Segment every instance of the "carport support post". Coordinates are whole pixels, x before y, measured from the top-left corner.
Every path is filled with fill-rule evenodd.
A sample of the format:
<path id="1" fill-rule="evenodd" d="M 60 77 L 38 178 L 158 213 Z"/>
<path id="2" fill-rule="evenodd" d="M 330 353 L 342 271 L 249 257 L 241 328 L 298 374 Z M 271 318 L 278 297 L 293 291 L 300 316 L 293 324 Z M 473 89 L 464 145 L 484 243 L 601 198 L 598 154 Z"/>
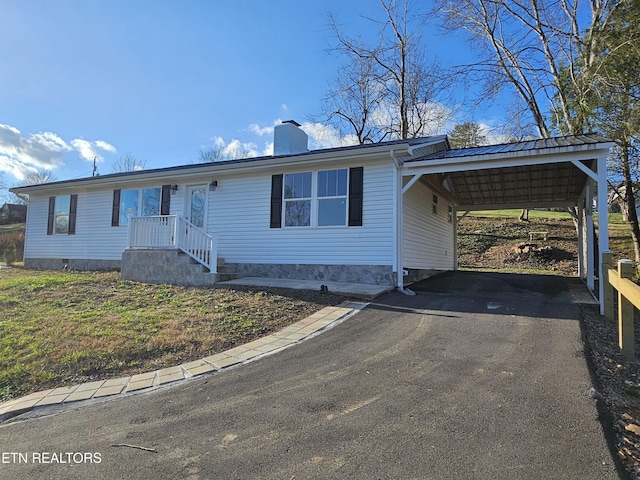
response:
<path id="1" fill-rule="evenodd" d="M 577 218 L 578 224 L 577 228 L 578 240 L 578 276 L 581 280 L 585 280 L 585 267 L 584 263 L 585 259 L 584 230 L 584 213 L 583 200 L 581 200 L 578 206 L 578 220 Z"/>
<path id="2" fill-rule="evenodd" d="M 623 357 L 627 360 L 632 360 L 635 358 L 634 347 L 634 305 L 629 301 L 618 291 L 618 325 L 619 347 L 621 348 Z M 620 260 L 618 263 L 618 274 L 621 279 L 626 278 L 631 279 L 633 276 L 633 262 L 630 260 Z"/>
<path id="3" fill-rule="evenodd" d="M 603 289 L 602 302 L 600 302 L 601 312 L 607 319 L 614 321 L 615 317 L 615 311 L 614 290 L 609 281 L 609 269 L 613 268 L 613 256 L 612 252 L 608 251 L 602 253 L 602 267 L 601 282 L 603 285 Z"/>
<path id="4" fill-rule="evenodd" d="M 595 289 L 595 279 L 594 250 L 594 233 L 593 210 L 593 180 L 588 179 L 585 198 L 586 222 L 586 241 L 587 247 L 585 263 L 587 267 L 587 286 L 593 293 Z"/>
<path id="5" fill-rule="evenodd" d="M 605 255 L 609 252 L 608 197 L 607 170 L 607 157 L 600 157 L 597 161 L 598 185 L 597 200 L 598 212 L 599 262 L 599 285 L 600 311 L 601 315 L 605 313 L 606 296 L 607 295 L 606 288 L 611 288 L 607 283 L 607 275 L 605 271 Z"/>

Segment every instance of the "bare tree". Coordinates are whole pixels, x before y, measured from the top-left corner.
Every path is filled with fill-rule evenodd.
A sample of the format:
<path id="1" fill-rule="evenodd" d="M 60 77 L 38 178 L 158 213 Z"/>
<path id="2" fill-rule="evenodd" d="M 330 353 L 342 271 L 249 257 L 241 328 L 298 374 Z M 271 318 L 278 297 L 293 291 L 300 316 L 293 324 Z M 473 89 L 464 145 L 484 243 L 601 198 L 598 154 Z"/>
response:
<path id="1" fill-rule="evenodd" d="M 377 82 L 376 66 L 372 58 L 361 57 L 350 52 L 344 52 L 350 60 L 344 68 L 340 69 L 329 93 L 323 100 L 322 120 L 338 129 L 343 136 L 350 135 L 356 135 L 358 144 L 371 143 L 384 140 L 390 133 L 383 123 L 373 116 L 383 108 L 384 102 L 384 93 Z"/>
<path id="2" fill-rule="evenodd" d="M 481 61 L 459 68 L 460 73 L 475 76 L 476 80 L 484 80 L 483 96 L 494 96 L 507 87 L 514 92 L 517 106 L 516 117 L 521 119 L 524 110 L 528 113 L 532 125 L 540 138 L 549 137 L 553 132 L 577 134 L 593 130 L 594 104 L 596 79 L 607 63 L 608 52 L 601 48 L 602 33 L 621 5 L 633 3 L 622 0 L 593 0 L 589 2 L 578 0 L 461 0 L 436 0 L 434 12 L 441 16 L 447 31 L 467 31 L 473 48 L 485 56 Z M 640 231 L 635 221 L 638 237 L 636 241 L 637 260 L 640 261 Z M 570 209 L 573 218 L 577 225 L 577 211 Z M 616 51 L 621 44 L 607 46 Z M 627 200 L 634 202 L 633 196 Z"/>
<path id="3" fill-rule="evenodd" d="M 119 156 L 114 162 L 111 167 L 112 173 L 133 172 L 132 171 L 144 170 L 146 166 L 146 160 L 141 160 L 130 154 L 124 154 L 126 155 Z"/>
<path id="4" fill-rule="evenodd" d="M 58 180 L 51 170 L 43 169 L 38 169 L 30 172 L 25 176 L 23 180 L 18 183 L 17 186 L 23 186 L 36 185 L 48 183 Z M 15 193 L 15 197 L 17 197 L 17 202 L 23 204 L 28 203 L 28 195 Z"/>
<path id="5" fill-rule="evenodd" d="M 251 150 L 249 145 L 243 143 L 236 139 L 225 145 L 221 138 L 217 138 L 213 146 L 202 148 L 199 153 L 198 160 L 194 163 L 207 163 L 246 158 L 256 155 Z"/>
<path id="6" fill-rule="evenodd" d="M 223 147 L 219 146 L 211 146 L 213 147 L 202 148 L 199 153 L 198 160 L 196 163 L 210 163 L 219 161 L 224 160 Z"/>
<path id="7" fill-rule="evenodd" d="M 342 130 L 346 125 L 361 143 L 372 142 L 393 138 L 411 138 L 428 134 L 435 123 L 439 125 L 451 114 L 447 109 L 439 108 L 437 100 L 446 89 L 450 77 L 443 73 L 435 61 L 429 63 L 425 61 L 423 44 L 417 28 L 413 29 L 411 22 L 418 16 L 411 11 L 410 0 L 378 0 L 385 15 L 383 21 L 369 20 L 379 24 L 380 28 L 377 43 L 369 44 L 358 38 L 353 38 L 345 34 L 333 15 L 328 18 L 337 42 L 335 50 L 346 57 L 348 66 L 340 74 L 327 98 L 324 110 L 327 122 L 336 121 Z"/>
<path id="8" fill-rule="evenodd" d="M 485 56 L 479 62 L 461 67 L 460 72 L 474 75 L 484 81 L 483 95 L 496 95 L 506 87 L 515 92 L 519 105 L 527 110 L 539 137 L 544 138 L 550 136 L 554 124 L 558 130 L 571 134 L 581 133 L 591 127 L 586 100 L 590 93 L 592 73 L 599 68 L 601 61 L 595 53 L 600 26 L 606 23 L 614 5 L 620 0 L 595 0 L 588 2 L 577 0 L 511 0 L 507 2 L 500 0 L 437 0 L 435 6 L 448 31 L 465 31 L 469 34 L 472 46 Z M 577 97 L 574 103 L 567 97 L 567 83 L 571 84 Z"/>

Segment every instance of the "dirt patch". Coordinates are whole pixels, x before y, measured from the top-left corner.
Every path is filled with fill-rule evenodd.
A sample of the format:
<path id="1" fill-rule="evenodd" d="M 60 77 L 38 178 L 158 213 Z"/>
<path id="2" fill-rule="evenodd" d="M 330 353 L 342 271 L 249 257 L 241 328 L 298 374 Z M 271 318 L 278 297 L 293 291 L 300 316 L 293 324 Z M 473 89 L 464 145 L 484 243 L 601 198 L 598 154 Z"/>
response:
<path id="1" fill-rule="evenodd" d="M 577 274 L 577 235 L 573 222 L 570 218 L 564 219 L 537 219 L 522 223 L 516 218 L 499 218 L 465 217 L 459 222 L 458 241 L 458 261 L 460 267 L 491 269 L 539 270 L 570 276 Z M 546 240 L 542 234 L 546 233 Z"/>

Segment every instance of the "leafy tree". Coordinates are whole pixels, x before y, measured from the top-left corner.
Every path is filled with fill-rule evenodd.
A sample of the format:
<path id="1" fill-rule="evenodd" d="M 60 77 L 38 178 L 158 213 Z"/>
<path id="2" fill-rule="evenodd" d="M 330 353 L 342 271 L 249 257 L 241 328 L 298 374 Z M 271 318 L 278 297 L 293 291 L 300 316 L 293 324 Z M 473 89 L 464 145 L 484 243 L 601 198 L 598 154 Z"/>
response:
<path id="1" fill-rule="evenodd" d="M 471 122 L 463 122 L 465 123 L 455 125 L 453 129 L 448 134 L 449 141 L 452 148 L 465 148 L 485 145 L 487 142 L 487 137 L 482 132 L 482 128 L 479 124 Z"/>

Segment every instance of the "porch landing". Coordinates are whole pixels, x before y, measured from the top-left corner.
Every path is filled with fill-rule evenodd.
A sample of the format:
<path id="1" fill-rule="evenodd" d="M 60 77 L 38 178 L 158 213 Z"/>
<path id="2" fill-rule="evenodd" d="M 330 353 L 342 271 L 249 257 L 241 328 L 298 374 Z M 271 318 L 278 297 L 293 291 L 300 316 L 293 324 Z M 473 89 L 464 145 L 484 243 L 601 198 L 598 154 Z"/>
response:
<path id="1" fill-rule="evenodd" d="M 232 285 L 245 286 L 268 287 L 297 289 L 320 290 L 322 285 L 326 285 L 329 292 L 341 295 L 363 298 L 373 298 L 395 288 L 396 287 L 390 286 L 372 285 L 368 284 L 346 283 L 327 281 L 318 281 L 291 279 L 256 277 L 245 277 L 226 281 L 217 282 L 217 285 Z"/>

